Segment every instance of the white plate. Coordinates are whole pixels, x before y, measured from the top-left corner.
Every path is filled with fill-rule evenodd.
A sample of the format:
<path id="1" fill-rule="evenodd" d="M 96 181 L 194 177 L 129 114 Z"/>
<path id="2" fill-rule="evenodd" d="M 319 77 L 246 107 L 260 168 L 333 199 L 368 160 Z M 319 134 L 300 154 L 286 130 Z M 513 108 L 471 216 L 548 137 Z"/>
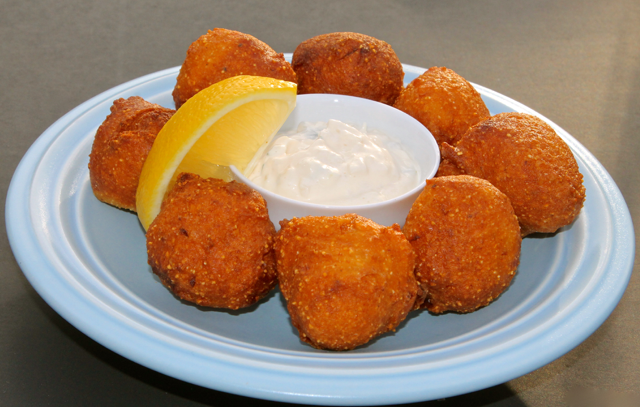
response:
<path id="1" fill-rule="evenodd" d="M 394 334 L 387 334 L 364 347 L 345 353 L 321 352 L 301 343 L 290 323 L 281 295 L 277 292 L 246 311 L 231 312 L 206 310 L 177 301 L 155 278 L 147 265 L 144 233 L 135 216 L 96 201 L 90 186 L 87 164 L 94 133 L 109 112 L 113 99 L 135 95 L 172 108 L 171 94 L 179 68 L 172 68 L 128 82 L 97 96 L 74 109 L 47 129 L 26 153 L 12 179 L 6 205 L 6 221 L 10 243 L 19 264 L 36 291 L 64 318 L 101 344 L 138 363 L 171 376 L 209 388 L 263 399 L 314 404 L 364 405 L 402 403 L 446 397 L 496 385 L 543 366 L 578 345 L 606 319 L 620 299 L 632 272 L 635 245 L 631 218 L 620 191 L 600 163 L 570 135 L 544 117 L 571 147 L 583 172 L 588 200 L 576 222 L 553 236 L 524 238 L 520 267 L 511 287 L 493 304 L 472 314 L 433 316 L 426 312 L 413 312 Z M 515 101 L 477 85 L 492 114 L 507 111 L 519 111 L 540 115 Z M 405 65 L 407 83 L 425 70 Z"/>

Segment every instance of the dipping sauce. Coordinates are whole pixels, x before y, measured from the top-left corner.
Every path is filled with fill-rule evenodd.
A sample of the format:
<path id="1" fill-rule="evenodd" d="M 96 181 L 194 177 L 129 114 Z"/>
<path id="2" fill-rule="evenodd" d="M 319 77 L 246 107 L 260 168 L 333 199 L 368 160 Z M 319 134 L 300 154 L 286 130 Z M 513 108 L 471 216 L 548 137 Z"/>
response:
<path id="1" fill-rule="evenodd" d="M 417 186 L 422 179 L 419 165 L 403 146 L 386 135 L 377 132 L 360 129 L 336 120 L 330 120 L 325 123 L 302 122 L 296 131 L 280 134 L 263 156 L 259 157 L 247 177 L 258 185 L 279 195 L 300 201 L 328 205 L 359 205 L 385 201 L 403 194 Z"/>

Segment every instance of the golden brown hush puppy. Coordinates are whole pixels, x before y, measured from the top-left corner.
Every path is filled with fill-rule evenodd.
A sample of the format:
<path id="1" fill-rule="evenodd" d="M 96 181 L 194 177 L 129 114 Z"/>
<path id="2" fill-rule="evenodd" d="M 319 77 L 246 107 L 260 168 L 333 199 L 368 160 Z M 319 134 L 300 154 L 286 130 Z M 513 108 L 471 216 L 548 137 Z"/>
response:
<path id="1" fill-rule="evenodd" d="M 193 95 L 215 83 L 234 76 L 243 75 L 263 76 L 292 82 L 296 82 L 296 76 L 290 64 L 284 58 L 283 53 L 277 53 L 265 43 L 250 35 L 220 28 L 215 28 L 192 43 L 187 52 L 186 58 L 180 70 L 173 93 L 174 101 L 177 109 Z"/>
<path id="2" fill-rule="evenodd" d="M 517 219 L 507 197 L 487 181 L 466 175 L 435 178 L 427 181 L 427 185 L 414 203 L 402 230 L 417 253 L 416 277 L 427 294 L 422 307 L 434 313 L 442 313 L 448 311 L 467 313 L 487 305 L 498 297 L 509 285 L 518 266 L 521 246 L 520 230 Z"/>
<path id="3" fill-rule="evenodd" d="M 369 99 L 391 105 L 396 100 L 403 86 L 404 73 L 400 61 L 390 45 L 385 42 L 366 35 L 348 32 L 337 32 L 317 36 L 302 42 L 295 50 L 292 57 L 292 65 L 298 77 L 298 94 L 319 93 L 328 93 L 348 95 Z"/>
<path id="4" fill-rule="evenodd" d="M 508 196 L 519 220 L 523 236 L 534 232 L 553 233 L 562 227 L 571 224 L 578 215 L 585 200 L 585 189 L 583 185 L 583 178 L 573 154 L 567 145 L 547 123 L 534 116 L 522 113 L 501 113 L 473 126 L 455 146 L 443 145 L 443 156 L 455 164 L 467 174 L 486 179 Z"/>
<path id="5" fill-rule="evenodd" d="M 114 102 L 111 108 L 111 113 L 97 130 L 90 155 L 89 167 L 91 184 L 95 196 L 102 201 L 120 208 L 136 212 L 136 192 L 142 167 L 157 135 L 167 121 L 171 118 L 175 111 L 146 101 L 138 96 L 134 96 L 127 99 L 119 99 Z"/>
<path id="6" fill-rule="evenodd" d="M 237 309 L 249 306 L 266 296 L 276 285 L 275 259 L 273 249 L 275 229 L 268 216 L 266 204 L 261 195 L 244 184 L 211 178 L 205 179 L 193 174 L 183 173 L 178 176 L 175 187 L 168 193 L 160 212 L 147 230 L 147 243 L 148 261 L 153 271 L 176 296 L 186 301 L 207 307 Z"/>
<path id="7" fill-rule="evenodd" d="M 411 82 L 401 93 L 393 106 L 410 115 L 427 127 L 440 146 L 444 141 L 451 144 L 460 139 L 469 127 L 490 116 L 489 111 L 480 95 L 470 83 L 452 70 L 445 67 L 432 67 Z"/>
<path id="8" fill-rule="evenodd" d="M 281 229 L 277 234 L 275 247 L 279 282 L 293 325 L 299 332 L 301 340 L 319 349 L 348 350 L 364 344 L 383 333 L 395 329 L 413 307 L 416 301 L 419 289 L 414 274 L 415 254 L 397 224 L 391 227 L 380 226 L 372 221 L 354 214 L 335 217 L 303 217 L 281 222 Z"/>

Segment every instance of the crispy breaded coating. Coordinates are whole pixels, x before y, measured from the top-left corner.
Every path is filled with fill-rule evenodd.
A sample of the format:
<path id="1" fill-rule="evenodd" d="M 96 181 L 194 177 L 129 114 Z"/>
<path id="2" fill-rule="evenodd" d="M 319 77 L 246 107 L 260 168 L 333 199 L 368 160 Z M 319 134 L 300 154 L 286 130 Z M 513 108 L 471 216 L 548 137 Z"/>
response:
<path id="1" fill-rule="evenodd" d="M 434 177 L 450 176 L 459 175 L 464 175 L 464 172 L 457 167 L 456 165 L 446 158 L 442 158 L 436 174 Z"/>
<path id="2" fill-rule="evenodd" d="M 290 64 L 284 58 L 283 53 L 277 53 L 265 43 L 250 35 L 226 29 L 216 28 L 203 35 L 190 45 L 187 52 L 186 58 L 180 70 L 173 93 L 176 109 L 197 93 L 215 83 L 234 76 L 247 75 L 268 77 L 292 82 L 296 82 L 296 76 Z"/>
<path id="3" fill-rule="evenodd" d="M 416 302 L 419 289 L 414 274 L 415 254 L 397 224 L 391 227 L 381 226 L 370 220 L 354 214 L 335 217 L 307 217 L 281 221 L 281 228 L 276 238 L 275 248 L 280 288 L 286 300 L 292 323 L 299 332 L 301 340 L 319 349 L 348 350 L 364 344 L 383 333 L 396 328 L 405 318 Z"/>
<path id="4" fill-rule="evenodd" d="M 204 179 L 195 174 L 183 173 L 178 176 L 175 187 L 168 193 L 160 212 L 147 231 L 147 243 L 148 261 L 153 271 L 174 294 L 183 300 L 207 307 L 237 309 L 249 306 L 266 296 L 275 286 L 277 278 L 273 248 L 275 229 L 269 218 L 265 201 L 258 192 L 241 183 L 224 181 L 212 178 Z"/>
<path id="5" fill-rule="evenodd" d="M 341 94 L 365 98 L 391 105 L 396 100 L 403 86 L 404 73 L 399 59 L 388 43 L 366 35 L 348 32 L 336 32 L 313 37 L 299 44 L 292 55 L 292 65 L 298 77 L 298 94 L 319 93 Z"/>
<path id="6" fill-rule="evenodd" d="M 517 219 L 507 197 L 487 181 L 466 175 L 438 177 L 427 181 L 426 187 L 414 203 L 402 230 L 418 255 L 416 277 L 427 294 L 422 307 L 436 314 L 448 311 L 467 313 L 487 305 L 497 298 L 509 285 L 518 266 L 521 246 L 520 230 Z"/>
<path id="7" fill-rule="evenodd" d="M 585 200 L 585 189 L 583 185 L 583 178 L 573 154 L 567 145 L 547 123 L 534 116 L 522 113 L 501 113 L 473 126 L 455 146 L 442 145 L 443 157 L 449 159 L 467 174 L 486 179 L 508 196 L 519 220 L 523 236 L 536 232 L 553 233 L 562 227 L 571 224 L 579 214 Z"/>
<path id="8" fill-rule="evenodd" d="M 432 67 L 410 83 L 402 92 L 393 106 L 410 115 L 427 127 L 440 146 L 444 141 L 451 144 L 456 142 L 462 137 L 469 127 L 490 116 L 490 112 L 483 101 L 481 96 L 469 82 L 452 70 L 445 67 Z"/>
<path id="9" fill-rule="evenodd" d="M 115 100 L 111 108 L 111 113 L 97 130 L 90 155 L 89 167 L 91 184 L 95 196 L 102 201 L 120 208 L 136 212 L 136 192 L 141 171 L 149 152 L 158 133 L 176 111 L 146 101 L 137 95 L 126 99 Z"/>

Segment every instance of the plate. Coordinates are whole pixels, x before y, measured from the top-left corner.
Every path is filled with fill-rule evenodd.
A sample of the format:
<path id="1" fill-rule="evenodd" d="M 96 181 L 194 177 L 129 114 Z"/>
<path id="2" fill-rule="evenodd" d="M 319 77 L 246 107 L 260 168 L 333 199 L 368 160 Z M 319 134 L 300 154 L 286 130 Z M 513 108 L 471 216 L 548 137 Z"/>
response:
<path id="1" fill-rule="evenodd" d="M 584 178 L 588 198 L 577 221 L 552 236 L 526 238 L 523 242 L 521 264 L 510 288 L 494 303 L 472 314 L 435 316 L 425 312 L 412 312 L 395 333 L 389 333 L 354 351 L 338 353 L 315 350 L 300 342 L 289 320 L 282 297 L 278 291 L 245 311 L 207 310 L 178 301 L 160 283 L 147 265 L 144 233 L 135 215 L 98 202 L 92 194 L 87 165 L 93 137 L 115 98 L 135 96 L 173 108 L 171 94 L 179 68 L 175 67 L 136 79 L 105 92 L 78 106 L 47 129 L 29 149 L 13 176 L 6 203 L 6 222 L 10 243 L 20 267 L 34 288 L 54 310 L 84 333 L 110 349 L 138 363 L 178 379 L 225 392 L 278 401 L 330 405 L 365 405 L 405 403 L 454 396 L 502 383 L 547 364 L 579 344 L 600 326 L 618 303 L 631 276 L 634 254 L 634 233 L 629 211 L 617 186 L 599 162 L 569 134 L 531 109 L 494 91 L 475 85 L 492 113 L 519 111 L 538 115 L 553 127 L 573 150 Z M 425 69 L 404 65 L 407 84 Z"/>

